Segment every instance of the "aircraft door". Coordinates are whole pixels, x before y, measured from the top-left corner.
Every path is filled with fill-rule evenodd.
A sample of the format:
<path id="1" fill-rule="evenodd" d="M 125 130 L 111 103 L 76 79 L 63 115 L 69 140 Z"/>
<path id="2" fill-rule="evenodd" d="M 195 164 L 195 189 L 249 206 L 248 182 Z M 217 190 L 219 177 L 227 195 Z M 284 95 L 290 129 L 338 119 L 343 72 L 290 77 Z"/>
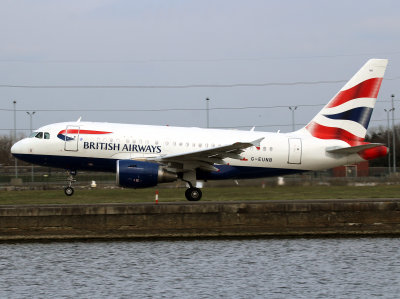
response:
<path id="1" fill-rule="evenodd" d="M 288 140 L 289 144 L 288 163 L 289 164 L 301 164 L 302 150 L 302 142 L 300 138 L 289 138 Z"/>
<path id="2" fill-rule="evenodd" d="M 65 151 L 78 151 L 78 147 L 79 137 L 80 127 L 78 126 L 67 126 L 65 132 L 65 148 L 64 146 Z"/>

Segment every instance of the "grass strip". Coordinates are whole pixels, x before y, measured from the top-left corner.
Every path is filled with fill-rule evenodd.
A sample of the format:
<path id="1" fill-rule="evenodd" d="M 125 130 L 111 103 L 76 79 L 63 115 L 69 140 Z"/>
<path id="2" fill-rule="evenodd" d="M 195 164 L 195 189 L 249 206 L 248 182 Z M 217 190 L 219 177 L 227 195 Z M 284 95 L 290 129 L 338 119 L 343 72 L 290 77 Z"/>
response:
<path id="1" fill-rule="evenodd" d="M 400 198 L 400 185 L 380 185 L 376 186 L 280 186 L 263 188 L 259 187 L 243 187 L 239 186 L 235 187 L 204 188 L 202 201 L 231 201 L 254 200 L 287 200 L 322 199 L 390 198 Z M 124 203 L 155 202 L 155 188 L 150 189 L 94 189 L 90 190 L 86 189 L 76 189 L 74 195 L 70 197 L 65 196 L 63 190 L 25 191 L 0 191 L 0 205 L 21 204 L 84 204 L 107 203 Z M 184 196 L 185 189 L 181 188 L 175 189 L 159 189 L 159 202 L 187 202 Z"/>

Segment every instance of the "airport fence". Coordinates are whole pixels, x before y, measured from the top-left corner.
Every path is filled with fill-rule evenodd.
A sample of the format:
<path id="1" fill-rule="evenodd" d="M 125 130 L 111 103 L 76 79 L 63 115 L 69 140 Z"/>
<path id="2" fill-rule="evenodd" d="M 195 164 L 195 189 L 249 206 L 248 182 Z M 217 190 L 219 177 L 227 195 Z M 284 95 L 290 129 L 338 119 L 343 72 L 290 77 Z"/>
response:
<path id="1" fill-rule="evenodd" d="M 400 184 L 400 175 L 392 173 L 385 167 L 375 167 L 369 169 L 367 176 L 358 176 L 349 170 L 345 172 L 345 176 L 336 176 L 333 170 L 310 172 L 280 177 L 276 177 L 257 179 L 212 181 L 201 183 L 204 187 L 227 187 L 236 185 L 245 186 L 260 186 L 262 187 L 284 185 L 353 185 L 396 184 Z M 68 174 L 65 170 L 38 166 L 18 166 L 16 171 L 14 166 L 0 166 L 0 190 L 37 189 L 58 189 L 66 185 Z M 116 178 L 114 173 L 94 172 L 82 171 L 77 174 L 74 186 L 81 188 L 118 188 L 115 184 Z M 159 185 L 159 188 L 184 188 L 186 183 L 179 181 L 171 183 Z"/>

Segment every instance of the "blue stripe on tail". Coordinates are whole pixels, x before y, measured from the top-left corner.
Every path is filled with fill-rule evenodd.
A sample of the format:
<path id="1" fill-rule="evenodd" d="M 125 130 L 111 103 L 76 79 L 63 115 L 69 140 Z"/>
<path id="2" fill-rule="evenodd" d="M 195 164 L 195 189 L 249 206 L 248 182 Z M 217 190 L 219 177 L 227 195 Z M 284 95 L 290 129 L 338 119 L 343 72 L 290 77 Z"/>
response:
<path id="1" fill-rule="evenodd" d="M 365 107 L 359 107 L 353 109 L 336 114 L 328 115 L 323 115 L 326 117 L 332 119 L 344 120 L 348 120 L 356 122 L 360 124 L 365 128 L 367 129 L 372 114 L 373 108 Z"/>

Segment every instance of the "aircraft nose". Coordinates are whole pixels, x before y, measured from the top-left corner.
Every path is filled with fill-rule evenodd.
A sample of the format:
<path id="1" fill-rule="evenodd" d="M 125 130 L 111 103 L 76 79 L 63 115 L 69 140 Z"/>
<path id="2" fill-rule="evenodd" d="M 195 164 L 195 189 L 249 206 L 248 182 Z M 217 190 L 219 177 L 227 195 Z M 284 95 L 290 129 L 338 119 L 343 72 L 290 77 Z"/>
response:
<path id="1" fill-rule="evenodd" d="M 11 152 L 14 156 L 15 153 L 17 153 L 18 146 L 18 142 L 14 144 L 13 144 L 11 148 Z"/>
<path id="2" fill-rule="evenodd" d="M 23 153 L 23 151 L 22 140 L 17 142 L 11 147 L 11 152 L 13 155 Z"/>

